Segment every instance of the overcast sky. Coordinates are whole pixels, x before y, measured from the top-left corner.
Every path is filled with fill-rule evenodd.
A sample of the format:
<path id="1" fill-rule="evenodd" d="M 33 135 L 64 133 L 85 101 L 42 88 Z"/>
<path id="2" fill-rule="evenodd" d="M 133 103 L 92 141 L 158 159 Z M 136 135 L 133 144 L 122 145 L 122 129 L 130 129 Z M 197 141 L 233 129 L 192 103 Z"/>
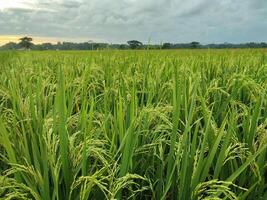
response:
<path id="1" fill-rule="evenodd" d="M 74 41 L 85 41 L 89 40 L 102 41 L 116 43 L 124 43 L 128 40 L 133 39 L 139 40 L 145 42 L 151 41 L 152 43 L 169 42 L 185 42 L 198 41 L 202 43 L 210 43 L 231 42 L 235 43 L 255 41 L 256 42 L 267 42 L 267 0 L 157 0 L 12 0 L 0 0 L 0 36 L 17 35 L 29 35 L 38 37 L 49 38 L 56 40 L 61 38 Z"/>

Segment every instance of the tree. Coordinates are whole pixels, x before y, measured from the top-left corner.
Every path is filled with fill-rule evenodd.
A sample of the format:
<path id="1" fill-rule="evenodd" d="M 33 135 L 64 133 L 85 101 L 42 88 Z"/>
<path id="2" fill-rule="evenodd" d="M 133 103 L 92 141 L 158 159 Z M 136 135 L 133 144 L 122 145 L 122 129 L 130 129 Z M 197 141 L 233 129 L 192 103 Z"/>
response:
<path id="1" fill-rule="evenodd" d="M 124 50 L 122 49 L 127 49 L 127 45 L 125 44 L 120 44 L 119 47 L 119 49 Z"/>
<path id="2" fill-rule="evenodd" d="M 94 41 L 93 40 L 89 40 L 88 42 L 90 45 L 90 49 L 93 50 L 94 50 Z"/>
<path id="3" fill-rule="evenodd" d="M 53 49 L 53 45 L 50 43 L 44 43 L 40 45 L 40 48 L 43 50 L 49 50 Z"/>
<path id="4" fill-rule="evenodd" d="M 190 43 L 192 48 L 198 48 L 200 45 L 200 43 L 195 41 L 194 41 Z"/>
<path id="5" fill-rule="evenodd" d="M 162 49 L 170 49 L 171 47 L 171 43 L 163 43 Z"/>
<path id="6" fill-rule="evenodd" d="M 20 41 L 19 45 L 23 48 L 27 49 L 31 49 L 29 48 L 34 44 L 32 43 L 33 39 L 29 37 L 24 37 L 19 39 Z"/>
<path id="7" fill-rule="evenodd" d="M 13 42 L 10 42 L 6 44 L 1 47 L 1 49 L 3 49 L 6 50 L 4 49 L 9 50 L 14 50 L 19 48 L 17 44 Z"/>
<path id="8" fill-rule="evenodd" d="M 136 40 L 130 40 L 132 41 L 127 41 L 127 42 L 131 49 L 135 49 L 143 45 L 142 43 Z"/>

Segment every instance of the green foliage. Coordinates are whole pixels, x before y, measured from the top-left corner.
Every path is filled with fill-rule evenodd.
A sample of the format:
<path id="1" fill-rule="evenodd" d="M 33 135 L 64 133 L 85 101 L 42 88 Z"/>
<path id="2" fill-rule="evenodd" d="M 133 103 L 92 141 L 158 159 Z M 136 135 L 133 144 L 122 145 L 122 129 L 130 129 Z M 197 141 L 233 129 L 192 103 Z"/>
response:
<path id="1" fill-rule="evenodd" d="M 130 47 L 132 49 L 136 49 L 141 46 L 142 46 L 142 43 L 140 41 L 134 40 L 129 40 L 131 41 L 127 41 L 127 43 Z"/>
<path id="2" fill-rule="evenodd" d="M 32 40 L 33 42 L 33 39 L 29 37 L 24 37 L 19 39 L 20 41 L 18 45 L 23 48 L 28 49 L 33 45 Z"/>
<path id="3" fill-rule="evenodd" d="M 83 199 L 193 199 L 266 199 L 267 195 L 266 171 L 267 151 L 267 103 L 266 99 L 267 81 L 267 53 L 263 50 L 235 50 L 133 51 L 108 51 L 93 52 L 16 52 L 0 52 L 0 199 L 35 199 L 39 200 Z"/>

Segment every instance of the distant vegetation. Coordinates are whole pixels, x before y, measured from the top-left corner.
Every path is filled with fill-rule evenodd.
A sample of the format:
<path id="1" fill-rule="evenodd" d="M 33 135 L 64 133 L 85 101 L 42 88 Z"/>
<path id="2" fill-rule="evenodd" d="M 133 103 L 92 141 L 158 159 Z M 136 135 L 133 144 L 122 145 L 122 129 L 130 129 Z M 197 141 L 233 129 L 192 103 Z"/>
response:
<path id="1" fill-rule="evenodd" d="M 198 42 L 194 41 L 189 43 L 173 43 L 151 44 L 144 44 L 140 41 L 134 40 L 127 41 L 127 44 L 113 44 L 105 43 L 91 42 L 93 41 L 80 43 L 68 42 L 59 42 L 55 44 L 49 43 L 37 44 L 33 44 L 32 41 L 34 39 L 27 37 L 20 38 L 20 43 L 10 42 L 0 47 L 0 50 L 16 50 L 21 49 L 44 50 L 90 50 L 113 49 L 118 49 L 122 50 L 133 49 L 205 49 L 210 48 L 214 49 L 235 48 L 267 48 L 267 43 L 264 42 L 258 43 L 253 42 L 241 44 L 233 44 L 229 43 L 217 44 L 202 44 Z"/>
<path id="2" fill-rule="evenodd" d="M 33 39 L 29 37 L 24 37 L 19 39 L 20 41 L 18 44 L 18 46 L 25 49 L 29 49 L 33 46 L 35 45 L 32 43 Z"/>
<path id="3" fill-rule="evenodd" d="M 128 41 L 127 43 L 131 49 L 136 49 L 141 47 L 144 45 L 142 43 L 136 40 L 130 40 L 132 41 Z"/>

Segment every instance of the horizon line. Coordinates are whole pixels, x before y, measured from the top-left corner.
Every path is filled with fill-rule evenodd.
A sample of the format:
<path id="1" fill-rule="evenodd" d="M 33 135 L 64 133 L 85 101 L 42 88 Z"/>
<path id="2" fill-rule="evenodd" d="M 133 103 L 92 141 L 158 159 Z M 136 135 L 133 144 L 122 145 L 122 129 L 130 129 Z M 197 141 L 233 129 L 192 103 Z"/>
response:
<path id="1" fill-rule="evenodd" d="M 17 35 L 0 35 L 0 46 L 3 46 L 11 42 L 18 43 L 19 43 L 19 39 L 23 37 L 29 37 L 33 38 L 32 44 L 37 45 L 46 43 L 50 43 L 54 45 L 55 45 L 60 42 L 61 43 L 65 42 L 76 43 L 96 43 L 117 44 L 127 44 L 127 40 L 126 42 L 112 42 L 100 39 L 94 38 L 89 39 L 87 38 L 82 37 L 78 38 L 58 37 L 44 36 L 35 36 L 28 34 L 21 34 Z M 220 42 L 204 42 L 198 41 L 196 40 L 179 42 L 175 41 L 172 42 L 168 41 L 163 42 L 163 41 L 158 42 L 154 43 L 146 43 L 141 40 L 138 40 L 147 45 L 161 45 L 165 43 L 176 44 L 188 44 L 192 42 L 200 42 L 198 43 L 202 45 L 217 44 L 239 44 L 256 43 L 260 44 L 261 43 L 267 43 L 267 41 L 255 42 L 256 41 L 232 42 L 226 42 L 228 41 Z M 128 39 L 131 40 L 133 40 L 132 39 Z M 135 40 L 136 40 L 138 39 L 133 39 Z"/>

